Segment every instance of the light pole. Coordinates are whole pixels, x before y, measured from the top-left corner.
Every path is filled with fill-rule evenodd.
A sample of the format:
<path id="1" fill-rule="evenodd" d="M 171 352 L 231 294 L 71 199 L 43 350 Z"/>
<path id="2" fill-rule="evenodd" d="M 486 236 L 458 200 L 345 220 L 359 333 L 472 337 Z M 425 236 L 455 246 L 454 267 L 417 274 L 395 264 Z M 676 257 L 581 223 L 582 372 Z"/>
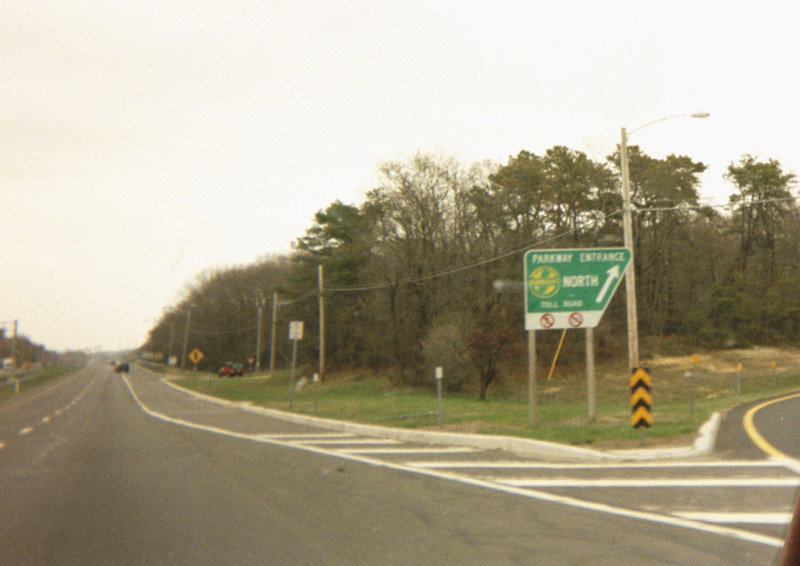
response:
<path id="1" fill-rule="evenodd" d="M 706 112 L 696 112 L 698 113 L 670 115 L 644 124 L 628 132 L 624 126 L 621 130 L 620 160 L 622 179 L 623 215 L 624 245 L 630 252 L 631 258 L 625 273 L 627 312 L 628 346 L 629 368 L 633 373 L 639 366 L 638 335 L 638 321 L 635 286 L 635 277 L 632 220 L 632 210 L 630 184 L 627 143 L 628 137 L 634 133 L 653 124 L 680 117 L 707 118 L 710 114 Z"/>

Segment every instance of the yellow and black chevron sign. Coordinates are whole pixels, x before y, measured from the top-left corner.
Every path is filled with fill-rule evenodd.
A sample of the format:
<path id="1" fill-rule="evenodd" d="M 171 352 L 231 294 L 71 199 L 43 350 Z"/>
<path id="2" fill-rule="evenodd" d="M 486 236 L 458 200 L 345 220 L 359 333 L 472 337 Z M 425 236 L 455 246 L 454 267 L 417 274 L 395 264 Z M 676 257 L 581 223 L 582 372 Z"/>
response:
<path id="1" fill-rule="evenodd" d="M 652 402 L 651 391 L 651 378 L 647 371 L 643 368 L 637 368 L 633 373 L 630 380 L 631 394 L 631 404 L 632 410 L 631 423 L 633 427 L 637 429 L 650 427 L 653 422 L 651 411 Z"/>

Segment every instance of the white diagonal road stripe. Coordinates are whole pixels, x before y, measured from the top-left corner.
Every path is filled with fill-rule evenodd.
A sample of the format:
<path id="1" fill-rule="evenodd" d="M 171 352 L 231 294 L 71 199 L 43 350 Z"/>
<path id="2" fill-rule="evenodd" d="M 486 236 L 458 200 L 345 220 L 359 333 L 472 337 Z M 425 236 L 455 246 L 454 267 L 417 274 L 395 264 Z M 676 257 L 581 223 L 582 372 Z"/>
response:
<path id="1" fill-rule="evenodd" d="M 742 513 L 710 512 L 673 512 L 672 514 L 679 517 L 691 520 L 696 520 L 720 524 L 750 524 L 773 525 L 788 525 L 791 521 L 792 517 L 792 513 Z"/>
<path id="2" fill-rule="evenodd" d="M 489 477 L 484 479 L 506 485 L 527 488 L 636 488 L 685 487 L 800 487 L 800 478 L 795 477 L 787 478 L 705 478 L 683 479 L 666 478 L 642 479 L 583 479 L 561 478 L 550 479 Z"/>

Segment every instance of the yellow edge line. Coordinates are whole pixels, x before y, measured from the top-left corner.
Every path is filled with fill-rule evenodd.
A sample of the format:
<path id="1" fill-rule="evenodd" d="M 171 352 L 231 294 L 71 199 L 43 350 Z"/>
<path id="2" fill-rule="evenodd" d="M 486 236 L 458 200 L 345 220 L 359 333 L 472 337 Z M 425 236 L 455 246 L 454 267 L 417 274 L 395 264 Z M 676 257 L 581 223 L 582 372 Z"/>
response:
<path id="1" fill-rule="evenodd" d="M 746 432 L 753 442 L 764 452 L 770 456 L 781 458 L 789 458 L 783 453 L 766 441 L 756 428 L 753 422 L 754 413 L 767 406 L 796 397 L 800 397 L 800 393 L 795 393 L 776 399 L 770 400 L 753 407 L 744 415 L 743 424 Z"/>

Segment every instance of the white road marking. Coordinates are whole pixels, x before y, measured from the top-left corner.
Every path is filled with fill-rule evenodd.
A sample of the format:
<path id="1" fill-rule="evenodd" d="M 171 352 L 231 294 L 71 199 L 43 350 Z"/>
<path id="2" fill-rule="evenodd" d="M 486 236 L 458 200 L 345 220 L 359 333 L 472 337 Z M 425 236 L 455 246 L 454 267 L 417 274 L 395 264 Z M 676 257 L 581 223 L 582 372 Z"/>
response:
<path id="1" fill-rule="evenodd" d="M 296 440 L 288 441 L 293 445 L 298 445 L 302 446 L 307 445 L 331 445 L 335 446 L 340 445 L 379 445 L 400 444 L 400 441 L 392 439 L 376 439 L 355 438 L 351 439 L 322 439 Z"/>
<path id="2" fill-rule="evenodd" d="M 343 439 L 346 438 L 354 438 L 355 435 L 347 433 L 310 433 L 294 434 L 288 433 L 286 434 L 263 434 L 255 436 L 259 439 L 268 440 L 285 440 L 290 441 L 295 440 L 316 439 L 339 438 Z"/>
<path id="3" fill-rule="evenodd" d="M 773 525 L 788 525 L 791 521 L 792 517 L 792 513 L 745 513 L 703 512 L 674 512 L 673 515 L 686 519 L 695 520 L 720 524 L 750 524 Z"/>
<path id="4" fill-rule="evenodd" d="M 412 461 L 405 463 L 410 466 L 434 469 L 488 468 L 505 469 L 560 470 L 598 470 L 621 469 L 686 468 L 734 468 L 738 467 L 747 468 L 783 468 L 786 464 L 782 461 L 768 461 L 764 460 L 752 461 L 722 461 L 700 462 L 672 462 L 611 463 L 595 464 L 526 462 L 518 461 L 489 461 L 454 462 L 446 461 Z"/>
<path id="5" fill-rule="evenodd" d="M 43 423 L 48 423 L 51 419 L 51 417 L 50 416 L 46 416 L 42 418 L 40 422 Z"/>
<path id="6" fill-rule="evenodd" d="M 183 420 L 155 411 L 143 404 L 133 389 L 127 377 L 123 375 L 122 378 L 132 397 L 145 413 L 162 421 L 197 430 L 219 434 L 224 436 L 297 448 L 320 454 L 337 456 L 344 459 L 386 468 L 428 476 L 547 502 L 610 515 L 659 524 L 674 526 L 768 546 L 774 548 L 781 548 L 784 543 L 783 539 L 747 531 L 740 529 L 685 519 L 679 517 L 644 511 L 638 511 L 535 490 L 524 489 L 492 483 L 481 479 L 456 475 L 444 471 L 426 470 L 357 455 L 339 454 L 313 446 L 298 446 L 279 441 L 260 439 L 256 436 Z"/>
<path id="7" fill-rule="evenodd" d="M 452 453 L 465 453 L 474 452 L 475 449 L 468 447 L 451 447 L 429 448 L 420 447 L 414 448 L 396 447 L 398 448 L 377 448 L 373 449 L 365 448 L 348 449 L 336 450 L 337 453 L 356 454 L 429 454 Z"/>
<path id="8" fill-rule="evenodd" d="M 27 428 L 24 428 L 19 431 L 19 435 L 23 436 L 28 434 L 32 432 L 34 428 L 30 427 L 25 427 Z"/>
<path id="9" fill-rule="evenodd" d="M 800 474 L 800 461 L 795 460 L 790 458 L 771 458 L 770 461 L 783 466 L 788 469 L 796 473 Z"/>
<path id="10" fill-rule="evenodd" d="M 669 487 L 800 487 L 800 478 L 795 477 L 789 478 L 703 478 L 677 479 L 673 478 L 649 479 L 613 479 L 603 478 L 599 479 L 545 478 L 514 478 L 490 477 L 485 480 L 516 487 L 553 488 L 654 488 Z"/>

